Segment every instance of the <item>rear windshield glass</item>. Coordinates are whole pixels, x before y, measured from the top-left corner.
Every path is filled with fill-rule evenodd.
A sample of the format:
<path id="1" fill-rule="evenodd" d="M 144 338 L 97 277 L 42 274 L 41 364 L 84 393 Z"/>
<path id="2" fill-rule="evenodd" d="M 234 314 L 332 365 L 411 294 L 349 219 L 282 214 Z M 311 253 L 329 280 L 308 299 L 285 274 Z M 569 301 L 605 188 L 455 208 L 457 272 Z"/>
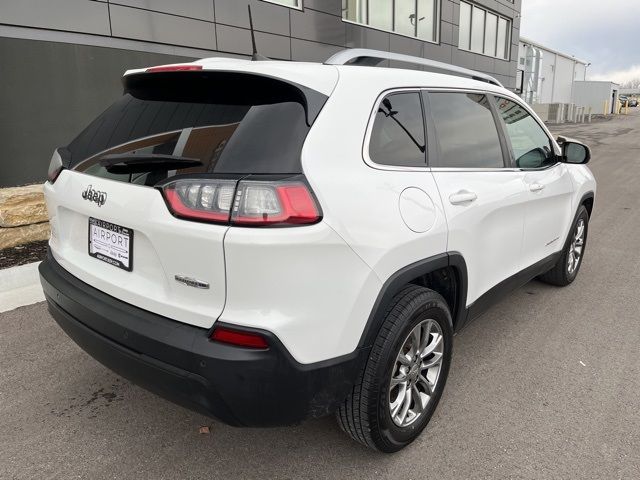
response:
<path id="1" fill-rule="evenodd" d="M 316 92 L 270 78 L 246 74 L 201 72 L 142 73 L 128 80 L 124 95 L 96 119 L 67 147 L 70 168 L 97 176 L 151 186 L 176 174 L 207 173 L 232 174 L 278 174 L 301 173 L 300 153 L 311 123 L 310 104 L 326 101 L 326 97 Z M 135 168 L 130 167 L 135 160 Z"/>

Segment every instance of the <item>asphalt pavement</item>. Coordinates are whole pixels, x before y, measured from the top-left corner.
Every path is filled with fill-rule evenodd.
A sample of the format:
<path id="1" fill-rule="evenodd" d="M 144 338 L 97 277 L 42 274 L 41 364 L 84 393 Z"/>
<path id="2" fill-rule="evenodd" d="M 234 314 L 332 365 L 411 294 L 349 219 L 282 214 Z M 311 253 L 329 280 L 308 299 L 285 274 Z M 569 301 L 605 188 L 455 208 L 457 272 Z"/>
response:
<path id="1" fill-rule="evenodd" d="M 580 139 L 593 146 L 592 169 L 599 184 L 584 262 L 577 280 L 568 288 L 556 288 L 534 281 L 515 292 L 455 337 L 453 363 L 443 398 L 427 429 L 414 444 L 397 454 L 387 455 L 372 452 L 351 441 L 340 431 L 333 418 L 310 421 L 296 427 L 273 429 L 240 429 L 229 427 L 174 405 L 112 374 L 77 347 L 50 318 L 43 302 L 0 314 L 0 478 L 166 479 L 185 478 L 262 479 L 345 478 L 364 479 L 577 478 L 640 479 L 640 107 L 630 115 L 587 125 L 555 126 L 552 131 Z M 199 434 L 200 426 L 210 425 L 210 434 Z"/>

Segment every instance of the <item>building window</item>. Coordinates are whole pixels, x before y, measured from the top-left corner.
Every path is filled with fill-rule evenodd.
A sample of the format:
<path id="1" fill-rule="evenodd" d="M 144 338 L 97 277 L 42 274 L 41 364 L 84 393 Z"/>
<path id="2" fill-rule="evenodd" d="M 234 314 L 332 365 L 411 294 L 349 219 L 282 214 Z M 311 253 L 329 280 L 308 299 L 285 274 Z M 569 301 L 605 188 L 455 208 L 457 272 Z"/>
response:
<path id="1" fill-rule="evenodd" d="M 342 0 L 343 20 L 364 25 L 383 30 L 432 42 L 437 42 L 440 13 L 440 0 Z"/>
<path id="2" fill-rule="evenodd" d="M 302 9 L 302 0 L 262 0 L 271 3 L 272 3 L 289 7 L 293 8 Z"/>
<path id="3" fill-rule="evenodd" d="M 460 5 L 459 48 L 462 49 L 502 59 L 509 59 L 511 35 L 511 21 L 493 12 L 461 0 Z"/>

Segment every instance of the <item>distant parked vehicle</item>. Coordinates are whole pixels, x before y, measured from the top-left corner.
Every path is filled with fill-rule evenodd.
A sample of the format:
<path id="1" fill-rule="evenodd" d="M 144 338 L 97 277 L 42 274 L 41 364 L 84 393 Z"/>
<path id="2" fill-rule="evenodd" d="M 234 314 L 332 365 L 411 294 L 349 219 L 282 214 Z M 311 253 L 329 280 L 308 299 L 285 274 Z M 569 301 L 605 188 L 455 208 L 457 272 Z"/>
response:
<path id="1" fill-rule="evenodd" d="M 628 96 L 624 95 L 620 95 L 618 98 L 619 102 L 620 100 L 621 108 L 628 106 L 629 107 L 637 107 L 638 105 L 638 100 L 635 98 L 629 98 Z"/>

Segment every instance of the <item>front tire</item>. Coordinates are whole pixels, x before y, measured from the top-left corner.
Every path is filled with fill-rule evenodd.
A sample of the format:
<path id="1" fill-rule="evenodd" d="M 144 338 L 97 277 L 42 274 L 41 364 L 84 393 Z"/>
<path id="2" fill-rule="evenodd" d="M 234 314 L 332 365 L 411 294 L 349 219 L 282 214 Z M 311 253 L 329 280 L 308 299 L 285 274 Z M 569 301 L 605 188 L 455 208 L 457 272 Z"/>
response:
<path id="1" fill-rule="evenodd" d="M 371 448 L 388 453 L 398 451 L 416 439 L 429 422 L 443 392 L 451 361 L 453 329 L 451 316 L 447 303 L 438 293 L 423 287 L 409 285 L 397 294 L 388 310 L 383 324 L 372 348 L 367 361 L 352 391 L 337 412 L 338 422 L 342 429 L 355 440 Z"/>
<path id="2" fill-rule="evenodd" d="M 561 257 L 553 268 L 539 277 L 540 280 L 546 283 L 558 286 L 566 286 L 573 282 L 577 276 L 579 270 L 584 256 L 586 246 L 588 230 L 589 215 L 587 210 L 583 204 L 579 209 L 573 224 L 568 237 L 565 243 Z"/>

